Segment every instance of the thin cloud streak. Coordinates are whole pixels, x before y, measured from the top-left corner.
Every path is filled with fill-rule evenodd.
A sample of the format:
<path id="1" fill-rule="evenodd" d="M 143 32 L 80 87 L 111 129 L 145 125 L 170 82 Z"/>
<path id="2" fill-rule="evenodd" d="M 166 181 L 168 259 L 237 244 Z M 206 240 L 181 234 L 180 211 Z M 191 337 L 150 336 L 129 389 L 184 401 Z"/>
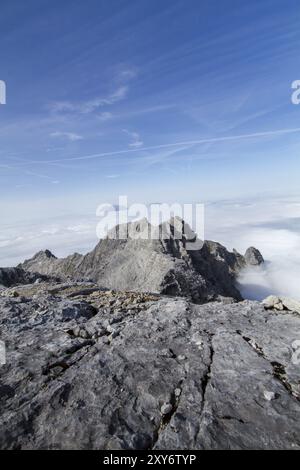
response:
<path id="1" fill-rule="evenodd" d="M 83 140 L 83 136 L 80 135 L 72 132 L 63 132 L 57 131 L 50 134 L 50 137 L 55 138 L 66 138 L 67 140 L 74 141 Z"/>
<path id="2" fill-rule="evenodd" d="M 143 141 L 142 141 L 138 132 L 133 132 L 126 130 L 128 129 L 123 129 L 123 132 L 127 134 L 131 139 L 132 140 L 129 144 L 129 147 L 134 148 L 141 148 L 143 145 Z"/>
<path id="3" fill-rule="evenodd" d="M 72 157 L 60 159 L 39 161 L 40 160 L 34 160 L 30 162 L 32 163 L 45 164 L 66 161 L 75 161 L 95 159 L 103 157 L 118 155 L 124 154 L 132 152 L 138 152 L 150 150 L 155 150 L 172 147 L 201 144 L 210 143 L 222 142 L 227 141 L 235 141 L 242 140 L 250 138 L 255 138 L 272 136 L 276 136 L 288 134 L 296 133 L 300 132 L 300 126 L 299 128 L 283 129 L 272 131 L 261 132 L 255 133 L 213 138 L 208 138 L 196 140 L 178 142 L 145 147 L 135 148 L 110 152 L 107 152 L 95 154 L 76 157 Z"/>
<path id="4" fill-rule="evenodd" d="M 114 92 L 108 96 L 103 98 L 96 98 L 92 100 L 80 103 L 73 103 L 68 101 L 56 102 L 50 104 L 49 106 L 50 110 L 59 113 L 74 113 L 87 114 L 92 112 L 103 106 L 110 106 L 122 100 L 128 95 L 129 87 L 124 85 L 120 87 Z"/>

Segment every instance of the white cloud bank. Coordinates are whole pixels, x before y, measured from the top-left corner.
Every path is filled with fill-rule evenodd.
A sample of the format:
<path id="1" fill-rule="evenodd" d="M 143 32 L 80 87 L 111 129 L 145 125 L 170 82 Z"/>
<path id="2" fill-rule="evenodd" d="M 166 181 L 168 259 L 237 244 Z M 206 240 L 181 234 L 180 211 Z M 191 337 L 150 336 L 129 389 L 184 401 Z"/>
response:
<path id="1" fill-rule="evenodd" d="M 300 206 L 299 199 L 274 199 L 270 200 L 234 203 L 221 203 L 207 207 L 206 237 L 215 239 L 231 249 L 235 248 L 242 253 L 250 246 L 254 246 L 261 251 L 266 261 L 263 267 L 248 269 L 241 274 L 239 281 L 239 287 L 244 297 L 255 300 L 261 300 L 271 294 L 282 295 L 300 299 L 299 281 L 300 277 Z"/>
<path id="2" fill-rule="evenodd" d="M 95 227 L 95 221 L 92 217 L 80 216 L 76 217 L 70 216 L 65 216 L 28 224 L 10 225 L 3 227 L 0 236 L 0 266 L 14 266 L 23 261 L 31 257 L 37 252 L 41 250 L 50 249 L 57 257 L 63 257 L 75 252 L 85 253 L 95 246 L 97 242 Z"/>

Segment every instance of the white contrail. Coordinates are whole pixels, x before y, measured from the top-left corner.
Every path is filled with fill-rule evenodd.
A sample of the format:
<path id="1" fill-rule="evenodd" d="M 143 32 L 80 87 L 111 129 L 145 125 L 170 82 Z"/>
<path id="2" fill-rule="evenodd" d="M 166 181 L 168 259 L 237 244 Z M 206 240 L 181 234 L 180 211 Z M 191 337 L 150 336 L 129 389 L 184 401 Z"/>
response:
<path id="1" fill-rule="evenodd" d="M 198 140 L 178 142 L 174 143 L 156 145 L 154 146 L 142 147 L 135 149 L 129 149 L 95 154 L 82 156 L 65 158 L 52 160 L 36 161 L 31 161 L 31 163 L 58 163 L 64 161 L 75 161 L 95 159 L 103 157 L 119 155 L 124 154 L 144 151 L 151 150 L 157 150 L 166 148 L 171 147 L 191 145 L 197 144 L 212 143 L 226 141 L 232 141 L 241 140 L 249 138 L 261 137 L 265 137 L 277 135 L 287 134 L 300 132 L 300 128 L 294 128 L 290 129 L 284 129 L 272 131 L 260 132 L 249 134 L 244 134 L 232 136 L 212 138 L 207 138 Z"/>

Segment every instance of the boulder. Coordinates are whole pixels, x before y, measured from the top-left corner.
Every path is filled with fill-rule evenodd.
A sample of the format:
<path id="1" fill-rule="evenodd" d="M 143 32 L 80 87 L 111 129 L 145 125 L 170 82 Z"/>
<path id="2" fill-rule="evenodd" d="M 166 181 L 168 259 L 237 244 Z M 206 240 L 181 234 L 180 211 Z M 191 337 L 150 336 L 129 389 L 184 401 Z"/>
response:
<path id="1" fill-rule="evenodd" d="M 267 298 L 263 300 L 263 304 L 266 309 L 274 309 L 280 311 L 286 310 L 298 313 L 300 314 L 300 301 L 293 299 L 271 295 L 267 297 Z"/>

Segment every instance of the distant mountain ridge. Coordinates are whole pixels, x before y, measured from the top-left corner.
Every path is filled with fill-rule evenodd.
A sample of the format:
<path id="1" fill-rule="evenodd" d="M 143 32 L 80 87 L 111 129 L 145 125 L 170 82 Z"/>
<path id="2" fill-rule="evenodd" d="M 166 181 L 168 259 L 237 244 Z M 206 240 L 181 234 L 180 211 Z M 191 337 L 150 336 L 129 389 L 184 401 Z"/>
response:
<path id="1" fill-rule="evenodd" d="M 31 284 L 38 280 L 42 280 L 46 281 L 49 280 L 49 276 L 44 275 L 33 272 L 27 271 L 18 266 L 13 268 L 0 268 L 0 286 L 9 287 L 16 285 Z"/>

